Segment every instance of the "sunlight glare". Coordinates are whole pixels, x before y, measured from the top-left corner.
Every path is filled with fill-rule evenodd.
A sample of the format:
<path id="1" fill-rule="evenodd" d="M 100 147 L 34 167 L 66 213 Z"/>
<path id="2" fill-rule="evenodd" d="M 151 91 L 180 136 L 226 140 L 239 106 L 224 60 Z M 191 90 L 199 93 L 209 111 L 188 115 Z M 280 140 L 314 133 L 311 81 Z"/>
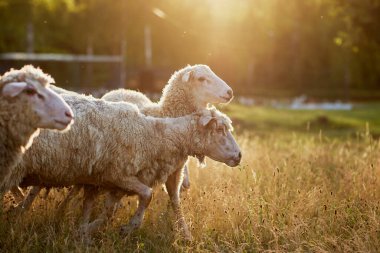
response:
<path id="1" fill-rule="evenodd" d="M 165 11 L 164 13 L 161 9 L 157 8 L 153 8 L 152 11 L 157 17 L 164 19 L 166 18 L 166 16 Z"/>

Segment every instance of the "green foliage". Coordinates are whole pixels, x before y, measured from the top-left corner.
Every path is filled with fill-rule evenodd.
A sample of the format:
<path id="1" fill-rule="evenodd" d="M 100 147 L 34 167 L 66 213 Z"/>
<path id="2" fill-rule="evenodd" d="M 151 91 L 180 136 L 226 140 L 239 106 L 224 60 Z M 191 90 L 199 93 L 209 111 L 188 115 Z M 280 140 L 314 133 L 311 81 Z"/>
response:
<path id="1" fill-rule="evenodd" d="M 377 90 L 380 86 L 380 34 L 378 30 L 380 22 L 380 0 L 294 0 L 290 1 L 274 0 L 182 0 L 117 1 L 85 0 L 0 0 L 0 52 L 25 51 L 26 45 L 26 27 L 28 23 L 33 23 L 35 32 L 35 52 L 48 52 L 86 53 L 89 48 L 96 54 L 118 54 L 120 50 L 120 42 L 125 39 L 127 46 L 126 58 L 128 68 L 140 68 L 144 66 L 144 26 L 149 25 L 152 29 L 153 53 L 153 67 L 177 69 L 187 64 L 205 63 L 210 65 L 239 92 L 252 95 L 262 91 L 266 94 L 271 94 L 273 89 L 298 93 L 308 93 L 314 90 L 343 90 L 335 97 L 348 98 L 353 97 L 351 90 Z"/>

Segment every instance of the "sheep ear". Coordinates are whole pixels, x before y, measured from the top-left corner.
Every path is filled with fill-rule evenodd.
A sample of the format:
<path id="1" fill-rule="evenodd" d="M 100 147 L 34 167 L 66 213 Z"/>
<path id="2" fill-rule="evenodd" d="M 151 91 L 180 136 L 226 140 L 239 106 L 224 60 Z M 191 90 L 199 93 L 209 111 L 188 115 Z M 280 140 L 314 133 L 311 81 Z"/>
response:
<path id="1" fill-rule="evenodd" d="M 201 126 L 205 126 L 211 121 L 212 117 L 210 116 L 203 116 L 199 119 L 199 123 L 200 121 Z"/>
<path id="2" fill-rule="evenodd" d="M 21 93 L 25 88 L 26 88 L 27 84 L 26 82 L 13 82 L 11 83 L 5 84 L 2 90 L 2 95 L 6 97 L 14 97 Z"/>
<path id="3" fill-rule="evenodd" d="M 214 123 L 216 124 L 217 123 L 217 119 L 211 116 L 204 116 L 200 118 L 200 123 L 203 127 L 204 126 L 210 125 Z"/>
<path id="4" fill-rule="evenodd" d="M 192 71 L 187 71 L 189 72 L 184 73 L 182 77 L 182 81 L 184 82 L 188 82 L 192 79 L 193 73 Z"/>

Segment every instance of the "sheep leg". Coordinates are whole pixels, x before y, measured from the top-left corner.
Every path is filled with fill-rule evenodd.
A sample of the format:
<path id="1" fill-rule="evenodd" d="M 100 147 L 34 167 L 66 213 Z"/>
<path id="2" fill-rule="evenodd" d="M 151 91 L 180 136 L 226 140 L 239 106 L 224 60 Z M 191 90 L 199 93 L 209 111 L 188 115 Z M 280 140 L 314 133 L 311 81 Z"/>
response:
<path id="1" fill-rule="evenodd" d="M 52 188 L 53 187 L 45 187 L 45 192 L 43 196 L 44 199 L 47 200 L 49 194 Z"/>
<path id="2" fill-rule="evenodd" d="M 176 220 L 179 226 L 180 230 L 183 234 L 185 240 L 191 241 L 192 239 L 191 233 L 185 220 L 183 212 L 180 201 L 180 190 L 182 183 L 182 177 L 183 169 L 178 170 L 168 177 L 168 179 L 166 183 L 166 188 L 170 198 L 172 207 L 174 211 L 176 218 Z"/>
<path id="3" fill-rule="evenodd" d="M 109 191 L 106 197 L 105 203 L 105 207 L 104 211 L 106 214 L 108 219 L 110 219 L 114 214 L 116 212 L 117 206 L 121 199 L 125 194 L 125 192 L 121 191 Z"/>
<path id="4" fill-rule="evenodd" d="M 60 217 L 64 212 L 64 210 L 65 210 L 67 206 L 74 197 L 78 194 L 82 187 L 83 186 L 78 185 L 74 185 L 70 190 L 68 194 L 62 202 L 58 205 L 58 209 L 57 213 Z"/>
<path id="5" fill-rule="evenodd" d="M 107 220 L 111 218 L 114 214 L 116 210 L 116 206 L 124 195 L 125 195 L 125 192 L 121 191 L 109 191 L 107 194 L 105 201 L 105 206 L 100 216 L 100 219 L 105 219 Z"/>
<path id="6" fill-rule="evenodd" d="M 151 201 L 152 197 L 152 189 L 139 181 L 137 177 L 129 177 L 125 180 L 123 180 L 123 184 L 119 184 L 118 186 L 127 192 L 134 192 L 138 195 L 139 199 L 138 207 L 135 213 L 127 225 L 123 225 L 121 228 L 121 234 L 126 236 L 133 232 L 133 231 L 141 226 L 144 216 L 146 208 L 148 207 Z"/>
<path id="7" fill-rule="evenodd" d="M 82 215 L 82 224 L 80 227 L 80 232 L 86 243 L 90 241 L 90 236 L 92 232 L 94 229 L 95 223 L 90 223 L 90 219 L 96 197 L 98 196 L 100 192 L 99 192 L 98 188 L 91 186 L 84 186 L 83 206 Z"/>
<path id="8" fill-rule="evenodd" d="M 96 198 L 100 193 L 97 187 L 89 186 L 84 186 L 84 193 L 83 206 L 82 219 L 84 224 L 88 224 L 90 222 L 90 218 L 93 208 L 94 203 Z"/>
<path id="9" fill-rule="evenodd" d="M 12 187 L 10 191 L 11 191 L 12 195 L 17 203 L 18 203 L 22 202 L 25 198 L 25 194 L 24 193 L 20 187 L 19 187 L 16 186 Z"/>
<path id="10" fill-rule="evenodd" d="M 183 170 L 183 181 L 181 187 L 181 191 L 187 191 L 190 187 L 190 181 L 188 167 L 186 163 Z"/>
<path id="11" fill-rule="evenodd" d="M 105 206 L 102 213 L 101 213 L 99 217 L 90 223 L 88 223 L 89 219 L 89 216 L 86 220 L 87 224 L 86 226 L 86 232 L 89 236 L 90 235 L 96 231 L 105 223 L 112 217 L 116 209 L 116 205 L 125 194 L 124 192 L 120 191 L 112 191 L 107 194 L 105 202 Z M 93 203 L 97 194 L 95 192 L 95 196 L 88 196 L 88 198 L 85 194 L 84 204 L 84 208 L 92 208 L 92 204 Z M 87 203 L 89 202 L 93 202 L 91 203 Z M 85 190 L 86 192 L 86 187 Z"/>
<path id="12" fill-rule="evenodd" d="M 138 207 L 135 213 L 127 225 L 123 225 L 121 228 L 121 234 L 125 236 L 127 236 L 140 227 L 142 223 L 145 213 L 146 208 L 149 206 L 150 200 L 145 199 L 139 196 L 139 200 Z"/>
<path id="13" fill-rule="evenodd" d="M 136 193 L 139 197 L 139 204 L 138 208 L 128 224 L 121 227 L 121 234 L 127 235 L 134 231 L 135 229 L 140 227 L 144 216 L 145 210 L 148 206 L 152 198 L 152 189 L 139 181 L 137 177 L 127 177 L 120 181 L 120 178 L 115 178 L 113 181 L 115 185 L 125 192 L 132 192 Z M 109 199 L 106 199 L 106 208 L 102 215 L 102 217 L 92 222 L 93 223 L 84 224 L 81 229 L 83 234 L 87 237 L 110 217 L 112 216 L 115 203 L 117 203 L 124 194 L 124 192 L 118 193 L 111 193 Z M 91 206 L 95 198 L 97 194 L 88 190 L 89 191 L 87 196 L 85 196 L 85 201 L 84 205 L 85 210 L 91 211 Z M 90 218 L 84 217 L 84 221 L 88 222 Z M 90 207 L 85 207 L 86 206 L 90 206 Z"/>
<path id="14" fill-rule="evenodd" d="M 33 186 L 32 188 L 24 199 L 17 207 L 18 210 L 22 210 L 24 211 L 29 209 L 34 200 L 38 195 L 42 188 L 43 187 L 37 186 Z"/>

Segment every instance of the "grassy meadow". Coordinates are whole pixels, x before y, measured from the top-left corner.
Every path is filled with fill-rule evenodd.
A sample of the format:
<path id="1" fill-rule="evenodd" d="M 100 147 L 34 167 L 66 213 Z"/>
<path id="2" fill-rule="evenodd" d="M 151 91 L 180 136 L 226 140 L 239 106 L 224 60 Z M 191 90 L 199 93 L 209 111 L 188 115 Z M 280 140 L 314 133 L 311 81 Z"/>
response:
<path id="1" fill-rule="evenodd" d="M 375 137 L 380 137 L 380 103 L 363 103 L 355 104 L 352 110 L 348 111 L 341 111 L 303 110 L 277 109 L 264 106 L 245 106 L 233 103 L 221 109 L 234 119 L 234 126 L 244 128 L 241 130 L 253 130 L 255 134 L 265 133 L 275 131 L 280 132 L 317 133 L 321 132 L 328 137 L 353 137 L 360 133 L 368 131 Z"/>
<path id="2" fill-rule="evenodd" d="M 186 219 L 191 229 L 194 239 L 191 243 L 182 241 L 174 229 L 173 213 L 168 205 L 168 197 L 164 190 L 157 186 L 152 204 L 147 211 L 143 227 L 127 238 L 119 237 L 119 226 L 126 223 L 136 208 L 136 198 L 123 198 L 123 204 L 112 221 L 94 237 L 92 245 L 88 247 L 81 242 L 77 230 L 80 219 L 80 201 L 73 201 L 64 216 L 56 217 L 55 212 L 57 205 L 64 198 L 66 190 L 53 190 L 45 200 L 42 193 L 36 200 L 31 210 L 18 216 L 5 212 L 0 219 L 0 252 L 295 252 L 380 252 L 380 104 L 365 104 L 356 106 L 352 111 L 303 111 L 279 110 L 263 107 L 248 107 L 236 104 L 221 108 L 232 117 L 236 125 L 235 135 L 242 149 L 243 157 L 240 167 L 233 168 L 208 160 L 206 168 L 198 168 L 194 159 L 190 161 L 191 190 L 182 194 L 182 201 Z M 102 206 L 102 201 L 98 200 L 98 211 Z"/>

